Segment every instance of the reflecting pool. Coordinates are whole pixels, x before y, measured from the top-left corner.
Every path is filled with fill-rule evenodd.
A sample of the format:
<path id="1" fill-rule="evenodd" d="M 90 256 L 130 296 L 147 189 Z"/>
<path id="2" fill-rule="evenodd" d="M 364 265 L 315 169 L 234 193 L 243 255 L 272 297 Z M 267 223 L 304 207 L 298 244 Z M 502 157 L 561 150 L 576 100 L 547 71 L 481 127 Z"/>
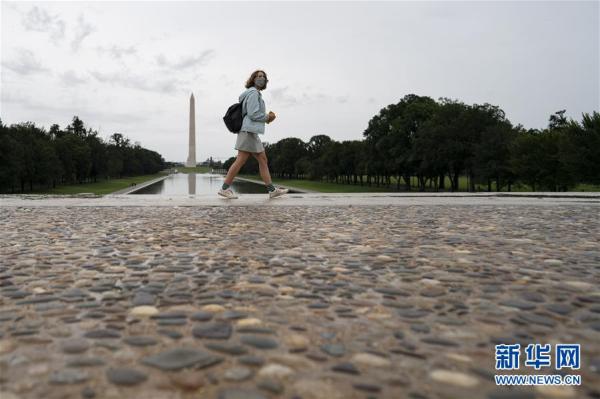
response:
<path id="1" fill-rule="evenodd" d="M 225 177 L 224 175 L 207 173 L 175 173 L 162 180 L 130 193 L 131 194 L 183 195 L 188 194 L 216 194 L 223 184 Z M 253 183 L 244 181 L 235 180 L 231 186 L 234 192 L 239 193 L 253 194 L 268 193 L 264 184 Z"/>

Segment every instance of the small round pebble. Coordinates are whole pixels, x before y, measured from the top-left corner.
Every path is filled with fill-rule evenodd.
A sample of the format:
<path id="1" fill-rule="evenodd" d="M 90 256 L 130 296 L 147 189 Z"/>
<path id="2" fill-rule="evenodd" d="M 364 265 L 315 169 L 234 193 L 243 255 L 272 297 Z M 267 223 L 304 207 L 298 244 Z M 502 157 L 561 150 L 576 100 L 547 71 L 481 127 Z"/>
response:
<path id="1" fill-rule="evenodd" d="M 109 368 L 106 372 L 107 379 L 112 383 L 118 385 L 132 386 L 144 382 L 148 378 L 146 374 L 138 370 L 127 368 Z"/>

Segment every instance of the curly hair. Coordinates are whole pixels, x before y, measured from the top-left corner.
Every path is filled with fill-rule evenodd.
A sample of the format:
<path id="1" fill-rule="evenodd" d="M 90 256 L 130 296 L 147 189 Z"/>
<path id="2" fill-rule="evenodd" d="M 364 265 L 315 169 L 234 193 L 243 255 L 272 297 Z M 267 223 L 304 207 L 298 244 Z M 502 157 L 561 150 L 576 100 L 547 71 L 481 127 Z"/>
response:
<path id="1" fill-rule="evenodd" d="M 248 79 L 245 84 L 245 88 L 249 88 L 254 86 L 254 80 L 258 74 L 260 72 L 262 72 L 264 74 L 265 78 L 265 86 L 262 90 L 266 89 L 267 88 L 268 80 L 266 72 L 265 72 L 261 70 L 255 70 Z"/>

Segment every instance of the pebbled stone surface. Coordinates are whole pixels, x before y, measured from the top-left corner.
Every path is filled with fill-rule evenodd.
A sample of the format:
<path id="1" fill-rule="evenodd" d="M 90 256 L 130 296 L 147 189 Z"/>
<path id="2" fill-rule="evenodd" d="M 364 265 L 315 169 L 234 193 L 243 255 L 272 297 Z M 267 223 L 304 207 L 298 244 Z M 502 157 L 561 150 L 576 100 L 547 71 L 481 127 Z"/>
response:
<path id="1" fill-rule="evenodd" d="M 600 378 L 600 223 L 597 204 L 581 202 L 542 206 L 479 200 L 472 204 L 324 206 L 143 206 L 0 207 L 0 396 L 24 398 L 136 397 L 277 398 L 406 398 L 598 397 Z M 560 390 L 556 388 L 507 390 L 494 384 L 494 345 L 501 343 L 553 343 L 581 343 L 582 353 L 582 386 Z M 548 373 L 523 367 L 521 373 Z"/>

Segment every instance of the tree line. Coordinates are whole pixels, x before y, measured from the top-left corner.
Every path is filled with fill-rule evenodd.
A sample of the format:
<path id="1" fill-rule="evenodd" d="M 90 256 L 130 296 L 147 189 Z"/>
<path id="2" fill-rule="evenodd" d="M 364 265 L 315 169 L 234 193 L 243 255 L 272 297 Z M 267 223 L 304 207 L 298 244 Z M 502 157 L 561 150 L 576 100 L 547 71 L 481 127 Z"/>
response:
<path id="1" fill-rule="evenodd" d="M 106 179 L 157 173 L 165 168 L 165 160 L 156 152 L 141 147 L 138 143 L 131 145 L 130 140 L 119 133 L 112 134 L 107 141 L 98 136 L 98 132 L 86 127 L 80 117 L 74 116 L 70 125 L 63 129 L 57 124 L 53 124 L 48 131 L 29 122 L 5 126 L 0 119 L 0 192 L 12 193 L 54 188 L 58 185 L 95 182 L 101 179 Z"/>
<path id="2" fill-rule="evenodd" d="M 361 140 L 336 141 L 325 135 L 314 135 L 308 142 L 292 137 L 283 139 L 273 144 L 264 143 L 272 177 L 321 180 L 331 182 L 375 186 L 401 190 L 459 190 L 459 177 L 466 178 L 468 191 L 476 191 L 480 186 L 487 190 L 510 191 L 516 185 L 528 185 L 532 190 L 565 191 L 573 188 L 578 184 L 600 184 L 600 114 L 595 111 L 591 114 L 582 113 L 582 121 L 567 120 L 562 109 L 550 116 L 547 129 L 526 129 L 521 125 L 513 126 L 499 107 L 487 103 L 468 105 L 460 101 L 443 98 L 436 101 L 429 97 L 408 94 L 396 104 L 389 104 L 370 120 Z M 253 174 L 259 171 L 258 164 L 252 156 L 239 172 Z M 233 156 L 223 164 L 227 170 L 235 160 Z"/>
<path id="3" fill-rule="evenodd" d="M 330 182 L 376 186 L 399 190 L 459 190 L 459 178 L 466 178 L 469 192 L 483 186 L 486 190 L 509 191 L 516 185 L 527 185 L 533 190 L 567 191 L 580 184 L 600 185 L 600 114 L 595 111 L 591 114 L 583 113 L 581 122 L 565 118 L 563 109 L 550 116 L 548 126 L 543 129 L 526 129 L 521 125 L 513 126 L 499 107 L 487 103 L 469 105 L 442 97 L 437 101 L 425 96 L 408 94 L 396 104 L 389 104 L 370 120 L 361 140 L 336 141 L 325 135 L 315 135 L 307 142 L 291 136 L 272 144 L 264 143 L 273 177 L 317 180 Z M 5 126 L 0 119 L 0 192 L 11 193 L 53 188 L 57 185 L 91 182 L 106 179 L 156 173 L 169 165 L 160 154 L 143 148 L 138 144 L 133 145 L 121 133 L 113 133 L 106 142 L 76 116 L 64 130 L 54 123 L 48 131 L 29 122 Z M 240 172 L 254 174 L 259 172 L 257 162 L 251 157 Z M 234 161 L 234 156 L 222 164 L 227 170 Z"/>

